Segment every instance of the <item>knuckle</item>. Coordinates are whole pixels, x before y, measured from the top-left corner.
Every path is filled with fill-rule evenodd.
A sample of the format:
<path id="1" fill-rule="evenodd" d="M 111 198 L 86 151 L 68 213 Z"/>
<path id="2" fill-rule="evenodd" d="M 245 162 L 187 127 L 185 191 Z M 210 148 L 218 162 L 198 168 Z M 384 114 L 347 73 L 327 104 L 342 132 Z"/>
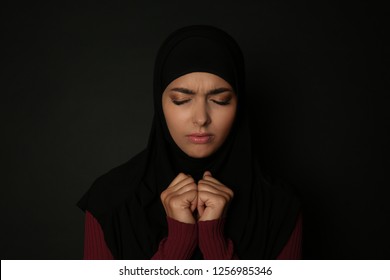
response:
<path id="1" fill-rule="evenodd" d="M 194 183 L 190 183 L 183 187 L 183 191 L 187 192 L 190 191 L 194 191 L 196 187 Z"/>
<path id="2" fill-rule="evenodd" d="M 197 196 L 198 193 L 197 190 L 191 190 L 188 192 L 190 195 Z"/>
<path id="3" fill-rule="evenodd" d="M 183 200 L 180 196 L 177 196 L 173 197 L 173 198 L 169 200 L 169 206 L 170 208 L 175 210 L 183 208 L 182 205 L 183 207 Z"/>
<path id="4" fill-rule="evenodd" d="M 174 208 L 176 208 L 178 204 L 178 200 L 177 197 L 172 197 L 171 200 L 170 198 L 168 202 L 167 200 L 169 207 Z"/>
<path id="5" fill-rule="evenodd" d="M 193 186 L 189 185 L 187 185 L 183 187 L 183 191 L 185 192 L 189 192 L 189 191 L 193 190 Z"/>
<path id="6" fill-rule="evenodd" d="M 226 198 L 223 196 L 218 196 L 217 198 L 216 196 L 215 203 L 218 205 L 223 206 L 228 202 L 227 198 Z"/>
<path id="7" fill-rule="evenodd" d="M 228 195 L 228 196 L 232 198 L 234 196 L 234 192 L 229 188 L 225 186 L 224 185 L 222 190 Z"/>
<path id="8" fill-rule="evenodd" d="M 163 202 L 167 196 L 167 192 L 165 191 L 164 191 L 160 194 L 160 198 Z"/>

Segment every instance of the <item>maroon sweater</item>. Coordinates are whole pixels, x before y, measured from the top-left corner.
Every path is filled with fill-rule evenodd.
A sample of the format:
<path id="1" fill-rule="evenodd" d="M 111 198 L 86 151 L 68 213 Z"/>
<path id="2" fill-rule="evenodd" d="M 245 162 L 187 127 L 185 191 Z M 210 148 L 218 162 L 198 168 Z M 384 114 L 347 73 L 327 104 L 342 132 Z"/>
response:
<path id="1" fill-rule="evenodd" d="M 167 217 L 168 227 L 168 236 L 161 241 L 158 250 L 152 258 L 153 260 L 174 259 L 189 259 L 198 244 L 203 255 L 204 259 L 237 259 L 234 250 L 232 241 L 224 236 L 223 232 L 225 219 L 199 222 L 196 224 L 186 224 Z M 91 213 L 86 210 L 85 228 L 84 259 L 98 259 L 109 260 L 114 259 L 104 240 L 104 235 L 99 223 Z M 302 220 L 301 214 L 299 215 L 296 225 L 289 239 L 276 259 L 301 259 Z"/>

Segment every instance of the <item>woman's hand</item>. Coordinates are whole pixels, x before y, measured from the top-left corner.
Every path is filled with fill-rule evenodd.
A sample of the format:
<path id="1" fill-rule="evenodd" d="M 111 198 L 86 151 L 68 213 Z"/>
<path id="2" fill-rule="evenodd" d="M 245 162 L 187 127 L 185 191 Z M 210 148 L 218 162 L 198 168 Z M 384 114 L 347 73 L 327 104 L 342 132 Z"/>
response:
<path id="1" fill-rule="evenodd" d="M 225 216 L 227 211 L 228 205 L 233 197 L 233 191 L 214 178 L 212 176 L 210 172 L 206 171 L 203 176 L 203 179 L 199 180 L 198 185 L 198 189 L 197 208 L 199 216 L 199 221 L 205 221 L 218 219 Z"/>
<path id="2" fill-rule="evenodd" d="M 160 197 L 166 213 L 168 217 L 184 223 L 194 224 L 196 221 L 193 214 L 196 208 L 198 211 L 199 221 L 215 220 L 225 216 L 226 214 L 228 205 L 233 197 L 233 191 L 214 178 L 209 171 L 206 171 L 202 179 L 196 184 L 194 180 L 191 176 L 180 173 L 171 183 L 166 190 L 162 192 Z"/>
<path id="3" fill-rule="evenodd" d="M 190 176 L 183 173 L 179 173 L 177 177 L 170 184 L 167 189 L 162 192 L 160 197 L 166 213 L 168 217 L 184 223 L 193 224 L 196 222 L 193 213 L 197 206 L 197 199 L 198 195 L 197 186 L 193 178 Z"/>

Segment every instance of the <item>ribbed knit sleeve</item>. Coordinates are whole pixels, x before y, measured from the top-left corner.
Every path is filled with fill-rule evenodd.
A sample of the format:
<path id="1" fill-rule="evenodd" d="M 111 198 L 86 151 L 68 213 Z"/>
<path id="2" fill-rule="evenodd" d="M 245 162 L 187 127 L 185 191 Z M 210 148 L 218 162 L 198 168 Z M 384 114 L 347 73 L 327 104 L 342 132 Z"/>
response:
<path id="1" fill-rule="evenodd" d="M 278 256 L 277 259 L 281 260 L 285 260 L 302 259 L 302 215 L 301 213 L 298 217 L 295 227 L 289 239 L 284 247 Z"/>
<path id="2" fill-rule="evenodd" d="M 190 259 L 196 247 L 198 237 L 197 224 L 191 224 L 183 223 L 167 217 L 168 227 L 168 237 L 164 238 L 160 243 L 158 250 L 152 258 L 154 260 L 179 260 Z"/>
<path id="3" fill-rule="evenodd" d="M 224 236 L 224 229 L 225 219 L 218 219 L 216 220 L 206 221 L 202 221 L 198 222 L 199 234 L 199 245 L 200 249 L 203 254 L 204 259 L 209 260 L 221 260 L 238 259 L 234 254 L 233 246 L 233 242 L 229 239 Z"/>
<path id="4" fill-rule="evenodd" d="M 104 238 L 104 234 L 99 223 L 95 218 L 90 212 L 86 211 L 85 222 L 85 228 L 84 251 L 84 259 L 89 260 L 112 260 L 113 257 L 110 251 L 105 242 Z"/>
<path id="5" fill-rule="evenodd" d="M 209 221 L 198 222 L 198 224 L 188 224 L 177 221 L 167 217 L 168 225 L 168 236 L 161 241 L 158 250 L 152 258 L 156 260 L 161 259 L 190 259 L 198 242 L 203 255 L 204 259 L 237 259 L 234 250 L 232 241 L 224 236 L 223 232 L 225 220 L 221 219 Z M 104 239 L 104 234 L 99 223 L 90 212 L 86 211 L 85 222 L 84 259 L 89 260 L 112 260 L 113 257 Z M 277 258 L 282 260 L 291 259 L 302 259 L 302 215 L 299 215 L 296 225 L 289 239 Z"/>

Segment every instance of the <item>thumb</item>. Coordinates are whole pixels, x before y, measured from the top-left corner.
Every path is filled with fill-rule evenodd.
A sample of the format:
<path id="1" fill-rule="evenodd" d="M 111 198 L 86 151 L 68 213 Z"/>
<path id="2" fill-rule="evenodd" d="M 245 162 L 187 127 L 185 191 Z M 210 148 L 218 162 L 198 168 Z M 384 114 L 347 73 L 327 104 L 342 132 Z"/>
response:
<path id="1" fill-rule="evenodd" d="M 203 175 L 203 179 L 205 176 L 212 176 L 211 172 L 209 171 L 205 171 Z"/>

